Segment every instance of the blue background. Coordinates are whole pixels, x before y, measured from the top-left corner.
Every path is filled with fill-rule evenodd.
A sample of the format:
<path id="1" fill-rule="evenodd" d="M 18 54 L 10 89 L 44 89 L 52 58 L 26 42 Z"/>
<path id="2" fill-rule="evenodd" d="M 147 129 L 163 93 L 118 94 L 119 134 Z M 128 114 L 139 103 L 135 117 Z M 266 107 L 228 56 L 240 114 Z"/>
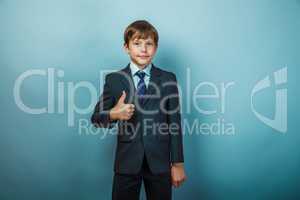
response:
<path id="1" fill-rule="evenodd" d="M 182 108 L 183 118 L 191 122 L 198 119 L 202 123 L 212 123 L 221 118 L 235 126 L 235 135 L 192 134 L 184 136 L 185 166 L 188 179 L 182 187 L 173 190 L 174 199 L 206 199 L 210 200 L 237 199 L 299 199 L 300 176 L 299 125 L 299 90 L 296 83 L 300 70 L 300 0 L 262 0 L 244 1 L 236 0 L 218 1 L 214 0 L 172 1 L 132 1 L 84 0 L 78 1 L 0 0 L 0 58 L 1 76 L 0 83 L 1 101 L 0 108 L 1 124 L 0 147 L 0 200 L 33 199 L 110 199 L 113 171 L 114 149 L 116 144 L 115 135 L 110 134 L 103 140 L 101 131 L 96 134 L 78 134 L 78 119 L 89 119 L 91 114 L 75 115 L 75 125 L 71 127 L 67 125 L 67 113 L 59 114 L 56 106 L 54 114 L 47 114 L 34 115 L 23 112 L 14 101 L 13 90 L 16 78 L 28 69 L 37 69 L 46 70 L 50 67 L 64 71 L 64 77 L 58 80 L 65 83 L 69 82 L 90 81 L 98 91 L 102 90 L 100 71 L 106 69 L 118 70 L 130 61 L 122 48 L 124 30 L 128 24 L 137 19 L 147 19 L 158 29 L 160 36 L 159 48 L 154 63 L 164 69 L 176 73 L 179 83 L 184 86 L 190 81 L 192 88 L 204 81 L 212 82 L 219 87 L 222 82 L 232 82 L 236 83 L 228 91 L 224 113 L 220 113 L 219 104 L 213 100 L 202 102 L 202 106 L 211 109 L 217 108 L 218 112 L 212 115 L 204 115 L 192 109 L 191 113 L 186 112 L 187 95 L 183 95 Z M 284 87 L 288 87 L 288 132 L 281 133 L 260 122 L 251 111 L 250 96 L 253 86 L 264 77 L 286 66 L 288 70 L 288 82 Z M 36 76 L 26 80 L 22 86 L 21 95 L 24 102 L 32 107 L 39 107 L 47 105 L 47 77 Z M 256 97 L 255 104 L 257 110 L 271 117 L 274 113 L 274 96 L 275 88 L 272 87 Z M 77 92 L 75 99 L 77 107 L 86 108 L 91 100 L 88 90 L 82 89 Z M 191 73 L 190 79 L 186 80 L 187 67 Z M 66 97 L 64 101 L 66 107 L 68 101 Z"/>

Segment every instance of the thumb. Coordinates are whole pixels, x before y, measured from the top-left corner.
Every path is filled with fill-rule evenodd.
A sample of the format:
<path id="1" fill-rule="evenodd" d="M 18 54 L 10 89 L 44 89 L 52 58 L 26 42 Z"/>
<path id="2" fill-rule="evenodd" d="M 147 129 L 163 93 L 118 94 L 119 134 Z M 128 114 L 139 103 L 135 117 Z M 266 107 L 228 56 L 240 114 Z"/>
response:
<path id="1" fill-rule="evenodd" d="M 122 94 L 119 99 L 118 101 L 118 105 L 120 103 L 124 103 L 126 97 L 126 93 L 123 89 Z"/>

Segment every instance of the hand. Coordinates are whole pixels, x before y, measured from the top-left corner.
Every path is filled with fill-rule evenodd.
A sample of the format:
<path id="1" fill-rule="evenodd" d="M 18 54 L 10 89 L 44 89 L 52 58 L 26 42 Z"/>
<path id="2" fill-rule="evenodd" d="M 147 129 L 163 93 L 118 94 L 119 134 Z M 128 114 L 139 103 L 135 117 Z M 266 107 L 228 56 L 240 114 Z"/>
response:
<path id="1" fill-rule="evenodd" d="M 126 93 L 127 92 L 123 91 L 121 96 L 118 101 L 116 105 L 110 110 L 109 115 L 111 120 L 129 120 L 132 116 L 134 114 L 135 106 L 132 104 L 125 104 Z"/>
<path id="2" fill-rule="evenodd" d="M 175 187 L 179 187 L 186 179 L 187 178 L 185 174 L 183 163 L 174 163 L 173 165 L 172 163 L 171 169 L 171 173 L 172 185 Z"/>

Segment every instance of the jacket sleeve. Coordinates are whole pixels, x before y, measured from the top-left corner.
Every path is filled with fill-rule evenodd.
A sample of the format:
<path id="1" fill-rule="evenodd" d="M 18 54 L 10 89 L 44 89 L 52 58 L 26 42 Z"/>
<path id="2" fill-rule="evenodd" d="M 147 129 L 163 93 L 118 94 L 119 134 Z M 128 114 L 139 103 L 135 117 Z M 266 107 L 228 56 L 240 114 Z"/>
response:
<path id="1" fill-rule="evenodd" d="M 100 96 L 99 100 L 96 105 L 94 109 L 94 111 L 91 117 L 91 121 L 93 125 L 99 128 L 113 128 L 115 124 L 118 121 L 111 121 L 109 116 L 109 112 L 111 108 L 115 105 L 115 100 L 112 94 L 110 83 L 111 84 L 109 73 L 105 78 L 105 82 L 103 92 Z"/>
<path id="2" fill-rule="evenodd" d="M 167 105 L 168 115 L 168 120 L 170 137 L 171 137 L 170 143 L 171 153 L 170 151 L 171 163 L 173 163 L 184 162 L 183 147 L 182 129 L 181 124 L 181 118 L 180 105 L 178 87 L 177 80 L 175 74 L 172 73 L 171 80 L 171 84 L 169 88 L 169 93 L 168 91 L 169 96 Z"/>

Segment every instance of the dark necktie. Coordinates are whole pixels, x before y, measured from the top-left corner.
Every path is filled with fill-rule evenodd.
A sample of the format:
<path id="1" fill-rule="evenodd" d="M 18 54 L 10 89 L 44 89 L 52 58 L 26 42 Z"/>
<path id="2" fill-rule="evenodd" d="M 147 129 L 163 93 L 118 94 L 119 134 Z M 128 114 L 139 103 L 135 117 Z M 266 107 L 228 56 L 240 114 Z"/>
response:
<path id="1" fill-rule="evenodd" d="M 136 74 L 139 78 L 140 79 L 137 86 L 137 92 L 138 98 L 140 105 L 143 105 L 144 99 L 145 101 L 144 96 L 146 92 L 146 85 L 144 79 L 144 78 L 146 74 L 146 73 L 142 71 L 138 71 L 137 73 L 136 71 Z"/>

